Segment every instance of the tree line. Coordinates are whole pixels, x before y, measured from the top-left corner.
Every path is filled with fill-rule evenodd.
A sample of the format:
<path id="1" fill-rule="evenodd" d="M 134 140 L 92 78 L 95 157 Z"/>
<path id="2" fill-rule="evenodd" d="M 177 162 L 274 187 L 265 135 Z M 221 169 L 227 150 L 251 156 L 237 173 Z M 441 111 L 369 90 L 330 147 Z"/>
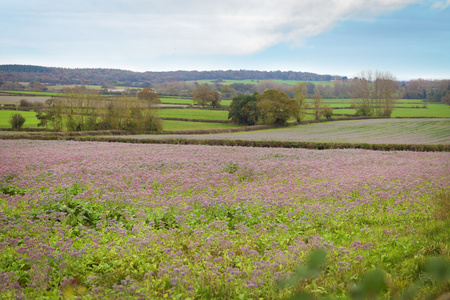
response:
<path id="1" fill-rule="evenodd" d="M 157 131 L 163 131 L 163 123 L 161 119 L 157 117 L 158 109 L 158 105 L 160 101 L 158 94 L 153 89 L 147 88 L 139 92 L 138 97 L 128 97 L 124 96 L 108 97 L 93 93 L 82 93 L 72 92 L 47 100 L 47 107 L 39 109 L 36 116 L 39 121 L 38 127 L 44 127 L 48 129 L 74 131 L 115 130 L 123 130 L 136 132 Z"/>
<path id="2" fill-rule="evenodd" d="M 160 95 L 169 96 L 192 97 L 194 91 L 200 86 L 205 86 L 214 91 L 218 92 L 221 99 L 231 99 L 239 94 L 250 95 L 256 92 L 261 94 L 267 89 L 276 89 L 287 93 L 290 97 L 294 97 L 295 89 L 292 85 L 275 81 L 270 79 L 268 80 L 255 80 L 249 83 L 235 83 L 227 84 L 220 80 L 213 80 L 208 83 L 199 83 L 195 81 L 173 81 L 153 82 L 147 81 L 140 83 L 134 88 L 128 89 L 125 93 L 131 96 L 135 95 L 143 88 L 154 88 Z M 438 102 L 450 104 L 450 80 L 429 80 L 417 79 L 406 82 L 399 82 L 392 76 L 395 82 L 395 97 L 402 99 L 418 99 L 428 102 Z M 309 98 L 316 94 L 325 99 L 350 99 L 360 97 L 360 82 L 371 72 L 366 72 L 352 79 L 336 78 L 333 82 L 329 82 L 325 84 L 320 83 L 306 82 L 306 93 Z M 11 91 L 19 91 L 23 90 L 40 92 L 47 91 L 49 84 L 45 81 L 32 81 L 25 85 L 23 81 L 5 81 L 4 79 L 12 79 L 7 76 L 1 77 L 1 70 L 0 72 L 0 89 Z M 128 82 L 109 81 L 103 83 L 101 92 L 105 94 L 110 94 L 112 89 L 118 85 L 122 85 L 132 87 L 134 83 Z M 375 81 L 369 78 L 368 80 L 371 84 Z M 371 74 L 372 78 L 376 74 Z"/>
<path id="3" fill-rule="evenodd" d="M 101 85 L 111 83 L 118 85 L 135 86 L 142 87 L 147 81 L 155 83 L 160 83 L 168 81 L 182 81 L 215 80 L 219 78 L 226 80 L 244 80 L 248 79 L 261 80 L 278 80 L 315 81 L 332 81 L 336 76 L 327 75 L 323 75 L 307 72 L 283 71 L 230 70 L 204 71 L 178 71 L 156 72 L 136 72 L 124 70 L 112 69 L 90 68 L 72 69 L 66 68 L 46 67 L 26 65 L 0 65 L 0 81 L 21 82 L 27 82 L 36 81 L 54 84 L 70 84 Z"/>

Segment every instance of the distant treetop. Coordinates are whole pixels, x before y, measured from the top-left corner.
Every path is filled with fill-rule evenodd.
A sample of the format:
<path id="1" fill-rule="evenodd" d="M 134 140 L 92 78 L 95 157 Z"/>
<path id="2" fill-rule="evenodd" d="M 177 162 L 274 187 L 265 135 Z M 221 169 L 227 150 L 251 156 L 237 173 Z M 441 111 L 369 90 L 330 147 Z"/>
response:
<path id="1" fill-rule="evenodd" d="M 208 80 L 246 80 L 250 79 L 257 80 L 285 80 L 308 81 L 332 81 L 336 76 L 326 75 L 322 75 L 306 72 L 282 71 L 231 70 L 224 71 L 220 70 L 214 71 L 195 71 L 137 72 L 124 70 L 92 68 L 76 69 L 49 67 L 26 65 L 0 65 L 0 79 L 4 77 L 10 81 L 13 79 L 18 82 L 26 82 L 37 81 L 55 84 L 72 84 L 101 85 L 107 81 L 112 81 L 123 82 L 128 81 L 134 83 L 138 82 L 143 83 L 148 82 L 159 83 L 167 81 L 185 81 Z"/>

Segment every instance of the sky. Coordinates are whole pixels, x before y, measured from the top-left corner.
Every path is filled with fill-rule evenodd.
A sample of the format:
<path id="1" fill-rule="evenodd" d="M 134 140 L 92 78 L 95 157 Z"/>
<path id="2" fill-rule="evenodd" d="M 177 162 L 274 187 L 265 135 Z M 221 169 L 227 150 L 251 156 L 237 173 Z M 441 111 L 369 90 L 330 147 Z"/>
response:
<path id="1" fill-rule="evenodd" d="M 197 0 L 0 0 L 0 64 L 26 64 L 55 67 L 80 68 L 111 68 L 135 71 L 215 70 L 236 70 L 297 71 L 353 77 L 364 71 L 389 72 L 399 80 L 420 79 L 450 79 L 450 0 Z"/>

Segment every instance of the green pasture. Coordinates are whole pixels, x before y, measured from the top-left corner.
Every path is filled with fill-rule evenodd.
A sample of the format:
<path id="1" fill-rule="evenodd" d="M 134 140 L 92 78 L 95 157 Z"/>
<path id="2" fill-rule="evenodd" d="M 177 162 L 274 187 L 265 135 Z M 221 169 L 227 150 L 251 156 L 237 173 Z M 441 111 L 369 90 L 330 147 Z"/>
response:
<path id="1" fill-rule="evenodd" d="M 160 98 L 162 104 L 182 104 L 186 105 L 193 104 L 193 100 L 192 99 L 184 98 L 169 98 L 164 97 Z"/>
<path id="2" fill-rule="evenodd" d="M 186 98 L 168 97 L 161 97 L 160 99 L 162 104 L 183 104 L 185 105 L 194 104 L 192 99 L 190 98 Z M 224 106 L 228 106 L 231 104 L 232 100 L 221 100 L 220 104 Z"/>
<path id="3" fill-rule="evenodd" d="M 228 120 L 228 111 L 216 110 L 192 109 L 160 109 L 158 116 L 165 118 L 183 118 L 192 119 L 213 120 Z"/>
<path id="4" fill-rule="evenodd" d="M 392 117 L 435 117 L 450 118 L 450 106 L 446 104 L 438 103 L 432 103 L 428 104 L 426 109 L 420 108 L 395 108 L 392 114 Z"/>
<path id="5" fill-rule="evenodd" d="M 32 111 L 18 111 L 20 112 L 18 113 L 24 117 L 26 121 L 23 125 L 24 128 L 36 128 L 39 121 L 36 117 L 36 112 Z M 15 115 L 17 111 L 11 110 L 0 110 L 0 128 L 11 128 L 9 121 L 11 117 L 11 115 Z"/>
<path id="6" fill-rule="evenodd" d="M 450 106 L 443 104 L 428 104 L 427 108 L 413 108 L 415 107 L 407 108 L 395 108 L 392 113 L 392 117 L 418 117 L 441 118 L 450 118 Z M 347 108 L 343 109 L 335 109 L 332 111 L 336 114 L 343 114 L 354 115 L 357 111 L 354 109 Z M 310 109 L 306 112 L 312 112 Z"/>
<path id="7" fill-rule="evenodd" d="M 213 129 L 225 129 L 238 127 L 240 127 L 229 123 L 214 123 L 200 122 L 180 121 L 168 120 L 164 120 L 164 131 L 173 131 L 190 130 Z"/>

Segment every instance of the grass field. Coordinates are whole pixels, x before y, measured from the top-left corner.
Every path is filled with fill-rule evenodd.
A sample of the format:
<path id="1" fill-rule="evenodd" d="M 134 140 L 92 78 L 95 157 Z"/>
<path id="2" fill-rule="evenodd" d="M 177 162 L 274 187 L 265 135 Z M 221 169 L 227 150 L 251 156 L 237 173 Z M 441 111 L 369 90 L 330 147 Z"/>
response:
<path id="1" fill-rule="evenodd" d="M 216 110 L 190 109 L 161 109 L 159 113 L 159 117 L 184 118 L 193 119 L 216 120 L 228 120 L 228 111 Z"/>
<path id="2" fill-rule="evenodd" d="M 224 123 L 214 123 L 200 122 L 178 121 L 168 120 L 164 120 L 164 130 L 167 131 L 175 131 L 188 130 L 211 129 L 221 129 L 234 128 L 239 126 L 237 126 L 232 124 Z"/>
<path id="3" fill-rule="evenodd" d="M 402 299 L 407 288 L 420 281 L 416 299 L 435 299 L 450 289 L 450 284 L 445 278 L 450 258 L 449 153 L 393 152 L 358 150 L 318 150 L 134 144 L 91 142 L 9 140 L 0 142 L 0 299 L 288 299 L 295 294 L 306 292 L 318 297 L 327 295 L 337 299 L 348 299 L 355 284 L 384 287 L 379 298 L 367 293 L 365 299 Z M 309 253 L 319 247 L 328 253 L 321 270 L 303 281 L 295 280 L 283 288 L 279 283 L 312 270 L 298 267 L 307 265 Z M 439 256 L 435 273 L 428 273 L 431 257 Z M 365 275 L 376 268 L 381 274 L 370 282 Z"/>
<path id="4" fill-rule="evenodd" d="M 414 108 L 416 105 L 422 107 L 418 100 L 403 100 L 396 105 L 410 107 L 412 108 L 395 108 L 391 117 L 423 117 L 450 118 L 450 106 L 439 103 L 432 103 L 428 104 L 426 109 L 422 108 Z M 227 120 L 228 116 L 228 111 L 217 111 L 197 109 L 175 109 L 161 109 L 159 115 L 163 117 L 214 120 Z M 344 109 L 334 109 L 334 112 L 337 116 L 341 114 L 354 115 L 357 110 L 349 108 L 352 103 L 352 99 L 325 99 L 324 102 L 333 107 L 341 107 Z M 5 104 L 24 99 L 31 101 L 37 101 L 44 102 L 48 97 L 28 97 L 0 96 L 0 105 L 4 100 Z M 26 119 L 24 127 L 34 128 L 38 122 L 33 112 L 25 112 L 19 111 Z M 9 117 L 14 112 L 9 110 L 0 110 L 0 128 L 10 128 L 8 121 Z M 178 98 L 163 98 L 163 103 L 168 103 L 191 104 L 193 100 Z M 201 129 L 208 129 L 203 126 L 212 126 L 209 128 L 223 128 L 216 124 L 210 123 L 195 126 L 201 126 Z M 310 114 L 305 115 L 305 120 L 313 120 L 312 110 L 306 110 Z M 175 125 L 176 129 L 167 122 L 167 130 L 178 130 L 181 126 Z M 227 105 L 232 101 L 226 100 L 221 103 Z M 194 127 L 190 123 L 187 127 Z M 292 119 L 290 122 L 296 121 Z"/>
<path id="5" fill-rule="evenodd" d="M 244 140 L 266 140 L 316 142 L 357 143 L 382 144 L 450 144 L 450 119 L 373 119 L 369 120 L 339 121 L 302 125 L 291 127 L 258 131 L 224 134 L 202 135 L 191 135 L 187 136 L 179 135 L 161 135 L 157 138 L 172 138 L 176 137 L 193 139 L 197 138 L 202 139 L 221 139 Z M 148 134 L 135 137 L 149 138 Z"/>
<path id="6" fill-rule="evenodd" d="M 192 99 L 185 98 L 167 97 L 162 97 L 161 99 L 160 97 L 161 103 L 166 104 L 184 104 L 188 105 L 190 104 L 194 104 Z M 229 106 L 230 105 L 232 101 L 230 100 L 221 100 L 220 104 L 225 106 Z"/>
<path id="7" fill-rule="evenodd" d="M 162 109 L 161 112 L 168 111 L 164 116 L 171 117 L 187 118 L 216 120 L 225 117 L 225 121 L 228 113 L 229 112 L 219 111 L 197 110 L 191 109 Z M 239 127 L 231 124 L 200 122 L 192 122 L 180 121 L 164 120 L 164 130 L 171 131 L 206 129 L 221 129 Z M 26 120 L 23 127 L 28 128 L 36 128 L 39 121 L 36 117 L 36 113 L 31 111 L 27 112 L 23 111 L 18 111 Z M 16 111 L 10 110 L 0 110 L 0 128 L 10 128 L 11 126 L 9 122 L 10 116 L 16 113 Z M 194 111 L 189 114 L 187 113 L 181 113 L 184 111 Z"/>
<path id="8" fill-rule="evenodd" d="M 23 127 L 30 128 L 37 128 L 37 123 L 38 125 L 39 121 L 36 117 L 36 113 L 32 111 L 19 111 L 19 114 L 23 116 L 25 118 L 25 122 L 23 126 Z M 9 110 L 0 110 L 0 128 L 11 128 L 11 124 L 9 122 L 11 115 L 15 115 L 17 111 Z"/>

